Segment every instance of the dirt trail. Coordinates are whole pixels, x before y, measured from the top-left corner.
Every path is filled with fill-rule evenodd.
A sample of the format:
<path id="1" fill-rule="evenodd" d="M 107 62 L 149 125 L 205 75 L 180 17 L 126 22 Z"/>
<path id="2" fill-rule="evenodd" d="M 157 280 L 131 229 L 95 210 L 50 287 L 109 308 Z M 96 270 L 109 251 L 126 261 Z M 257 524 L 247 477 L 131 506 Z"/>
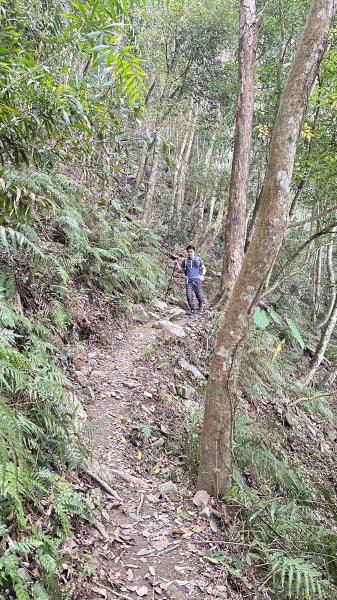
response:
<path id="1" fill-rule="evenodd" d="M 167 481 L 167 468 L 162 469 L 170 459 L 160 446 L 164 438 L 159 438 L 150 449 L 147 445 L 141 451 L 132 442 L 133 436 L 139 436 L 139 422 L 151 423 L 163 398 L 163 384 L 160 368 L 146 350 L 155 342 L 158 332 L 150 323 L 136 325 L 114 341 L 111 348 L 90 347 L 90 352 L 82 358 L 81 373 L 90 380 L 92 402 L 86 407 L 89 418 L 97 423 L 97 430 L 93 438 L 93 449 L 100 463 L 100 474 L 122 498 L 121 503 L 104 493 L 102 497 L 103 509 L 98 509 L 100 533 L 92 527 L 83 533 L 83 543 L 93 552 L 96 575 L 90 580 L 85 597 L 93 600 L 100 598 L 118 598 L 131 599 L 143 597 L 147 599 L 161 598 L 175 600 L 215 598 L 237 598 L 235 593 L 229 595 L 222 579 L 224 570 L 215 568 L 200 557 L 200 551 L 211 547 L 211 543 L 205 544 L 201 540 L 214 537 L 209 520 L 200 522 L 199 510 L 191 503 L 194 490 L 187 478 L 172 484 L 166 495 L 160 493 L 159 485 Z M 111 470 L 119 470 L 139 479 L 137 483 L 129 483 Z M 183 317 L 179 323 L 185 326 L 187 319 Z"/>

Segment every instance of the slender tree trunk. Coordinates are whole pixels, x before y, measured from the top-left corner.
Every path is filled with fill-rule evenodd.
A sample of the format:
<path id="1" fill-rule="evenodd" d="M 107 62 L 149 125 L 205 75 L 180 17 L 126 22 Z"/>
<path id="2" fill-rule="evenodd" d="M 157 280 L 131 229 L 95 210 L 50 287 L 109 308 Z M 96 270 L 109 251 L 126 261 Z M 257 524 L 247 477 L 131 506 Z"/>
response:
<path id="1" fill-rule="evenodd" d="M 322 331 L 317 347 L 311 360 L 309 364 L 308 371 L 303 375 L 302 380 L 306 385 L 310 383 L 314 377 L 320 365 L 324 358 L 326 350 L 331 338 L 331 336 L 337 323 L 337 300 L 335 296 L 335 301 L 328 319 Z"/>
<path id="2" fill-rule="evenodd" d="M 314 323 L 317 319 L 317 315 L 320 309 L 320 305 L 322 282 L 322 248 L 321 246 L 317 248 L 317 250 L 314 265 L 314 279 L 313 296 L 312 319 Z"/>
<path id="3" fill-rule="evenodd" d="M 217 198 L 217 193 L 216 189 L 213 189 L 210 199 L 209 212 L 208 218 L 207 229 L 209 229 L 210 228 L 212 224 L 214 211 L 215 205 Z"/>
<path id="4" fill-rule="evenodd" d="M 184 153 L 177 190 L 176 220 L 178 226 L 180 226 L 182 221 L 182 214 L 185 196 L 186 181 L 192 147 L 195 133 L 197 116 L 197 111 L 196 111 L 191 122 L 189 129 L 189 134 Z"/>
<path id="5" fill-rule="evenodd" d="M 332 311 L 333 307 L 335 303 L 337 293 L 336 290 L 336 280 L 334 268 L 333 263 L 333 254 L 334 242 L 335 234 L 337 230 L 335 227 L 333 230 L 333 236 L 327 247 L 327 258 L 326 263 L 328 278 L 329 286 L 331 290 L 330 302 L 327 310 L 326 315 L 319 324 L 323 328 L 326 324 Z"/>
<path id="6" fill-rule="evenodd" d="M 148 184 L 148 188 L 144 203 L 144 209 L 143 216 L 145 223 L 150 223 L 152 216 L 152 211 L 154 195 L 158 176 L 159 168 L 160 154 L 161 142 L 162 140 L 160 131 L 158 131 L 154 140 L 153 157 L 152 163 L 151 172 Z"/>
<path id="7" fill-rule="evenodd" d="M 189 133 L 189 128 L 187 128 L 181 145 L 178 157 L 176 163 L 175 167 L 173 183 L 172 200 L 170 210 L 170 218 L 173 217 L 176 206 L 177 201 L 178 185 L 181 175 L 183 166 L 183 163 L 186 146 L 188 142 L 190 131 Z"/>
<path id="8" fill-rule="evenodd" d="M 295 57 L 288 76 L 280 102 L 269 150 L 269 158 L 258 212 L 253 235 L 232 293 L 226 305 L 211 364 L 207 388 L 202 440 L 202 448 L 197 487 L 211 493 L 216 492 L 228 491 L 231 477 L 232 461 L 231 443 L 237 399 L 236 392 L 237 378 L 240 365 L 242 348 L 248 333 L 253 312 L 263 289 L 267 277 L 287 229 L 290 209 L 290 186 L 298 138 L 312 84 L 322 57 L 335 9 L 333 0 L 313 0 Z"/>
<path id="9" fill-rule="evenodd" d="M 225 304 L 228 301 L 243 260 L 246 225 L 246 205 L 250 159 L 254 98 L 254 84 L 258 27 L 255 8 L 255 0 L 240 0 L 240 30 L 239 53 L 239 74 L 238 101 L 236 119 L 234 148 L 232 166 L 226 227 L 225 228 L 225 252 L 223 265 L 221 286 L 222 292 L 222 300 Z"/>
<path id="10" fill-rule="evenodd" d="M 144 178 L 145 171 L 150 151 L 153 147 L 153 143 L 149 144 L 145 140 L 143 146 L 140 161 L 137 173 L 135 180 L 133 192 L 133 198 L 136 199 L 138 195 L 139 188 Z"/>

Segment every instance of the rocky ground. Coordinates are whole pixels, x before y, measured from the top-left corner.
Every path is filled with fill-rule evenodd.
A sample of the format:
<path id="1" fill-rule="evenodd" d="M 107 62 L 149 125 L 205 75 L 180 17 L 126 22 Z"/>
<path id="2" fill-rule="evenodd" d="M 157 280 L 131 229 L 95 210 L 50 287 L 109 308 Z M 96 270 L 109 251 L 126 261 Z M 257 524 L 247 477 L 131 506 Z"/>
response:
<path id="1" fill-rule="evenodd" d="M 196 496 L 193 484 L 182 467 L 181 458 L 174 450 L 175 431 L 181 430 L 181 421 L 191 406 L 197 407 L 200 401 L 205 378 L 199 367 L 189 359 L 192 339 L 194 359 L 205 350 L 205 320 L 202 316 L 191 322 L 183 310 L 159 302 L 154 312 L 146 313 L 141 308 L 134 316 L 135 323 L 128 329 L 114 331 L 112 341 L 82 348 L 76 360 L 73 375 L 80 396 L 85 399 L 85 408 L 88 418 L 97 426 L 91 442 L 93 455 L 88 482 L 93 508 L 93 524 L 78 532 L 77 541 L 93 555 L 88 568 L 94 572 L 77 592 L 79 597 L 94 599 L 105 598 L 158 598 L 176 600 L 214 598 L 243 598 L 224 570 L 212 562 L 212 552 L 226 545 L 227 512 L 205 493 Z M 191 384 L 179 385 L 180 374 Z M 252 594 L 246 592 L 245 598 L 254 598 Z"/>
<path id="2" fill-rule="evenodd" d="M 85 410 L 78 416 L 95 427 L 91 445 L 92 454 L 87 474 L 80 484 L 91 506 L 91 524 L 78 526 L 71 548 L 75 557 L 68 569 L 67 580 L 74 580 L 71 597 L 91 600 L 121 598 L 132 600 L 138 598 L 172 600 L 205 599 L 269 600 L 270 596 L 257 584 L 253 571 L 248 568 L 242 574 L 227 565 L 240 561 L 245 550 L 245 537 L 232 509 L 205 494 L 195 496 L 193 470 L 198 460 L 198 448 L 193 446 L 193 438 L 185 445 L 188 419 L 200 417 L 206 385 L 207 367 L 212 351 L 211 319 L 207 313 L 192 321 L 180 307 L 159 302 L 151 309 L 138 308 L 127 324 L 119 324 L 101 307 L 82 307 L 82 313 L 88 315 L 89 338 L 76 346 L 76 356 L 69 374 L 75 386 L 75 395 Z M 305 413 L 300 400 L 261 394 L 241 400 L 241 411 L 265 425 L 267 431 L 271 422 L 282 430 L 282 452 L 306 473 L 316 469 L 315 475 L 330 484 L 332 494 L 335 483 L 334 459 L 331 450 L 336 447 L 336 424 L 316 413 Z M 248 362 L 245 367 L 240 390 L 246 391 L 246 376 L 252 386 L 257 375 Z M 246 467 L 243 471 L 245 478 L 257 489 L 261 483 L 254 470 Z"/>

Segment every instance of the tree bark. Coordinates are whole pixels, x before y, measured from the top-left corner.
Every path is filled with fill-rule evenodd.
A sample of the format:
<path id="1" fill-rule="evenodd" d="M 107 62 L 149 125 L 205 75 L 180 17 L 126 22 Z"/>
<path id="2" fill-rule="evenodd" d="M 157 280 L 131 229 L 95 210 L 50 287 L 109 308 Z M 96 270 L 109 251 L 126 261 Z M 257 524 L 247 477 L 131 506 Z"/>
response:
<path id="1" fill-rule="evenodd" d="M 178 180 L 177 193 L 176 216 L 176 221 L 178 228 L 181 224 L 182 220 L 182 214 L 185 196 L 186 180 L 191 152 L 196 128 L 197 115 L 197 111 L 196 111 L 191 121 L 189 129 L 189 133 L 184 152 L 183 159 L 180 172 L 180 176 Z"/>
<path id="2" fill-rule="evenodd" d="M 295 57 L 283 90 L 270 145 L 268 163 L 253 235 L 232 293 L 225 307 L 222 322 L 216 342 L 208 379 L 202 439 L 202 448 L 197 487 L 211 493 L 228 492 L 231 477 L 232 461 L 232 433 L 237 402 L 236 387 L 243 345 L 247 336 L 253 312 L 261 294 L 270 269 L 279 250 L 288 225 L 290 205 L 290 186 L 298 138 L 312 84 L 323 54 L 335 9 L 333 0 L 313 0 Z"/>
<path id="3" fill-rule="evenodd" d="M 212 225 L 213 217 L 215 205 L 217 198 L 217 190 L 215 189 L 213 189 L 210 199 L 209 211 L 207 227 L 207 231 Z"/>
<path id="4" fill-rule="evenodd" d="M 304 384 L 308 385 L 313 379 L 317 371 L 325 356 L 326 350 L 331 338 L 331 336 L 337 323 L 337 299 L 335 295 L 335 301 L 330 314 L 329 318 L 324 327 L 321 334 L 317 347 L 311 360 L 309 364 L 308 370 L 301 378 Z"/>
<path id="5" fill-rule="evenodd" d="M 133 198 L 136 199 L 138 195 L 139 189 L 144 177 L 147 162 L 149 153 L 153 146 L 152 144 L 148 145 L 147 141 L 144 141 L 142 152 L 138 169 L 137 174 L 135 180 L 133 192 Z"/>
<path id="6" fill-rule="evenodd" d="M 225 304 L 228 301 L 243 260 L 246 224 L 246 206 L 250 160 L 254 99 L 254 86 L 258 24 L 256 19 L 255 0 L 240 0 L 240 30 L 239 53 L 239 79 L 234 148 L 232 165 L 227 218 L 225 230 L 225 252 L 223 264 L 221 288 L 222 292 L 222 300 Z"/>
<path id="7" fill-rule="evenodd" d="M 188 142 L 190 132 L 188 127 L 183 138 L 180 148 L 179 155 L 178 155 L 175 167 L 173 182 L 172 200 L 170 210 L 170 219 L 172 219 L 176 207 L 177 199 L 178 185 L 181 175 L 184 157 L 186 146 Z"/>
<path id="8" fill-rule="evenodd" d="M 152 215 L 152 211 L 154 194 L 158 176 L 160 156 L 161 140 L 162 142 L 161 134 L 158 130 L 154 141 L 153 156 L 150 178 L 149 177 L 148 188 L 144 203 L 144 207 L 143 216 L 144 220 L 147 224 L 151 221 Z"/>
<path id="9" fill-rule="evenodd" d="M 333 234 L 332 238 L 327 247 L 327 258 L 326 265 L 329 285 L 331 289 L 331 294 L 329 306 L 325 317 L 320 321 L 319 326 L 323 328 L 326 324 L 332 311 L 336 298 L 337 293 L 336 290 L 336 280 L 334 268 L 333 263 L 333 256 L 334 240 L 337 229 L 335 227 L 332 231 Z"/>

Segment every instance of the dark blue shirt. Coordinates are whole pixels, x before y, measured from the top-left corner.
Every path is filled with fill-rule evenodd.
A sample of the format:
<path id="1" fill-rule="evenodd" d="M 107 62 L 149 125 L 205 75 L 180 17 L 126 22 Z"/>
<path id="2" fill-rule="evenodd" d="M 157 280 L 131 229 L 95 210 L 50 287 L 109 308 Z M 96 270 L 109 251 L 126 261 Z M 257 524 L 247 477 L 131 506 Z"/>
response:
<path id="1" fill-rule="evenodd" d="M 183 259 L 181 265 L 184 269 L 185 270 L 185 274 L 188 278 L 189 279 L 199 279 L 200 277 L 200 267 L 205 264 L 204 263 L 202 259 L 198 257 L 194 257 L 193 259 Z"/>

